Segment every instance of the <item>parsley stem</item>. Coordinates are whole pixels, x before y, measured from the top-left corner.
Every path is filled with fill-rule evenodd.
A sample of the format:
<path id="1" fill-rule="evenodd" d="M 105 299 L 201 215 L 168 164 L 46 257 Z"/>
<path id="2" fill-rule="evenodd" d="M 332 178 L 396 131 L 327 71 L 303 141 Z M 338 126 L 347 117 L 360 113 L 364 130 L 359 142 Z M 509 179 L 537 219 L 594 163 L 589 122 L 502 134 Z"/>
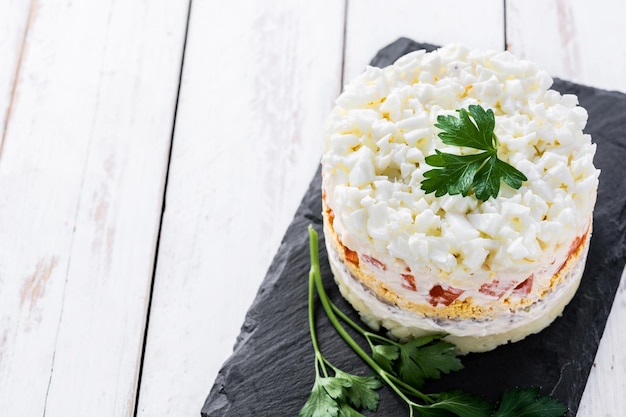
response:
<path id="1" fill-rule="evenodd" d="M 360 334 L 366 339 L 373 352 L 374 344 L 371 339 L 375 339 L 383 343 L 392 345 L 399 346 L 400 344 L 390 339 L 371 332 L 365 330 L 351 319 L 333 303 L 329 301 L 331 307 L 337 316 L 351 327 Z"/>
<path id="2" fill-rule="evenodd" d="M 319 345 L 317 339 L 314 318 L 314 285 L 315 281 L 313 271 L 311 271 L 309 281 L 309 295 L 308 318 L 310 334 L 313 347 L 316 354 L 320 351 Z"/>
<path id="3" fill-rule="evenodd" d="M 319 263 L 317 245 L 318 240 L 316 231 L 309 225 L 310 244 L 311 250 L 311 274 L 313 277 L 319 298 L 329 320 L 335 329 L 348 345 L 371 367 L 379 374 L 385 372 L 356 342 L 348 333 L 338 320 L 337 316 L 333 310 L 327 294 L 324 289 L 319 268 Z"/>
<path id="4" fill-rule="evenodd" d="M 356 331 L 365 337 L 368 332 L 352 320 L 331 301 L 329 301 L 329 303 L 333 311 L 337 316 L 351 327 Z"/>
<path id="5" fill-rule="evenodd" d="M 410 385 L 393 375 L 389 374 L 389 379 L 392 380 L 394 384 L 400 386 L 403 391 L 418 398 L 422 399 L 425 403 L 429 404 L 433 404 L 435 401 L 429 396 L 416 389 Z"/>
<path id="6" fill-rule="evenodd" d="M 421 399 L 428 404 L 432 404 L 433 400 L 430 397 L 411 387 L 383 369 L 376 361 L 363 350 L 349 334 L 339 321 L 332 304 L 323 286 L 319 265 L 318 246 L 318 237 L 316 232 L 311 225 L 309 227 L 311 266 L 309 284 L 310 294 L 312 291 L 312 286 L 311 282 L 315 280 L 315 286 L 317 290 L 318 296 L 329 320 L 335 329 L 344 340 L 360 358 L 386 382 L 388 386 L 410 406 L 414 404 L 398 386 L 402 386 L 413 395 Z M 311 307 L 313 298 L 309 293 L 309 324 L 313 323 L 312 314 L 313 308 Z M 312 329 L 312 339 L 314 339 L 314 349 L 318 352 L 320 351 L 314 334 L 314 323 Z M 351 322 L 362 331 L 366 332 L 348 318 L 347 323 Z M 344 314 L 341 314 L 342 318 L 347 318 Z"/>
<path id="7" fill-rule="evenodd" d="M 321 367 L 324 376 L 327 377 L 328 375 L 324 361 L 324 358 L 321 352 L 317 338 L 314 319 L 315 311 L 314 313 L 315 282 L 315 278 L 319 273 L 319 262 L 313 262 L 313 253 L 315 252 L 315 256 L 317 259 L 317 239 L 314 243 L 311 241 L 310 249 L 311 253 L 311 268 L 309 274 L 309 288 L 308 311 L 308 318 L 310 334 L 311 339 L 315 354 L 315 360 L 316 378 L 319 378 L 319 368 Z"/>

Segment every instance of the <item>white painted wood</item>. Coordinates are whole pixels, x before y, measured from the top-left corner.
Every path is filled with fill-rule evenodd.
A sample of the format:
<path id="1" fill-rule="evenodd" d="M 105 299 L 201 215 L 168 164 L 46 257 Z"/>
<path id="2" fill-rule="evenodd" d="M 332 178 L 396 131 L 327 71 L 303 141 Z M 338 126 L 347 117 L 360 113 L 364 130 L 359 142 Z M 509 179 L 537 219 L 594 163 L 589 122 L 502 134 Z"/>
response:
<path id="1" fill-rule="evenodd" d="M 188 5 L 179 1 L 142 1 L 57 2 L 40 0 L 35 3 L 0 165 L 0 349 L 0 408 L 2 416 L 128 416 L 133 414 L 148 299 L 174 113 Z"/>
<path id="2" fill-rule="evenodd" d="M 626 2 L 619 0 L 507 0 L 507 41 L 510 50 L 519 56 L 536 62 L 554 76 L 595 87 L 626 92 L 626 49 L 622 46 L 626 37 L 626 26 L 623 21 L 623 17 L 626 13 Z"/>
<path id="3" fill-rule="evenodd" d="M 2 63 L 0 66 L 0 156 L 2 152 L 2 144 L 6 127 L 5 121 L 9 118 L 11 111 L 11 103 L 14 91 L 14 87 L 16 80 L 19 76 L 19 72 L 24 42 L 28 26 L 30 13 L 33 9 L 28 1 L 14 0 L 5 0 L 0 3 L 0 55 L 2 58 Z"/>
<path id="4" fill-rule="evenodd" d="M 139 416 L 198 415 L 222 363 L 230 354 L 246 313 L 300 201 L 318 166 L 320 158 L 322 124 L 340 88 L 344 3 L 336 0 L 287 2 L 246 0 L 227 2 L 193 2 L 190 28 L 167 193 L 167 197 L 139 403 Z"/>
<path id="5" fill-rule="evenodd" d="M 11 416 L 129 416 L 133 413 L 148 295 L 152 271 L 186 19 L 187 2 L 137 0 L 88 2 L 55 2 L 51 0 L 1 0 L 0 5 L 0 131 L 5 138 L 0 155 L 0 414 Z M 195 0 L 178 117 L 139 404 L 139 417 L 197 415 L 222 363 L 230 353 L 244 316 L 318 163 L 322 123 L 341 87 L 345 1 L 217 1 Z M 625 91 L 625 52 L 616 45 L 609 59 L 600 44 L 617 45 L 626 37 L 620 20 L 626 6 L 621 1 L 508 0 L 508 41 L 513 52 L 537 61 L 557 76 L 600 87 Z M 497 0 L 429 2 L 352 0 L 347 10 L 344 80 L 348 81 L 365 67 L 377 50 L 401 36 L 438 44 L 459 41 L 479 48 L 502 49 L 504 45 L 503 1 Z M 580 417 L 620 416 L 625 408 L 626 377 L 623 323 L 626 318 L 626 287 L 622 281 L 581 406 Z"/>
<path id="6" fill-rule="evenodd" d="M 472 47 L 499 50 L 504 50 L 504 13 L 502 1 L 488 0 L 463 1 L 453 0 L 427 1 L 403 0 L 383 1 L 371 0 L 349 1 L 346 40 L 346 51 L 344 84 L 360 73 L 370 61 L 376 51 L 401 37 L 407 37 L 415 41 L 440 45 L 455 42 L 461 42 Z"/>

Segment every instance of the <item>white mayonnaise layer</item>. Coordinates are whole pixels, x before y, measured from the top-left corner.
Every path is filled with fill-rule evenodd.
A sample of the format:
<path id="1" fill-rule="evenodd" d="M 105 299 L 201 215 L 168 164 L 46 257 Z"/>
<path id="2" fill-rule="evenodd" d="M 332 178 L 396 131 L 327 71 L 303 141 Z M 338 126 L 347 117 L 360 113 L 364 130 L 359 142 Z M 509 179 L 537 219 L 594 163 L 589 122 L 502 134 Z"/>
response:
<path id="1" fill-rule="evenodd" d="M 342 295 L 359 313 L 363 321 L 375 330 L 380 330 L 381 326 L 387 329 L 392 336 L 401 340 L 405 340 L 435 333 L 446 333 L 445 340 L 455 344 L 457 351 L 462 354 L 473 352 L 482 352 L 491 350 L 500 345 L 521 340 L 530 334 L 537 333 L 552 323 L 563 311 L 565 307 L 572 299 L 579 285 L 584 269 L 589 244 L 586 241 L 584 250 L 562 284 L 545 298 L 525 308 L 513 310 L 504 310 L 497 316 L 486 319 L 446 319 L 431 317 L 411 311 L 403 310 L 381 300 L 352 275 L 338 256 L 335 250 L 327 239 L 327 251 L 332 272 Z"/>

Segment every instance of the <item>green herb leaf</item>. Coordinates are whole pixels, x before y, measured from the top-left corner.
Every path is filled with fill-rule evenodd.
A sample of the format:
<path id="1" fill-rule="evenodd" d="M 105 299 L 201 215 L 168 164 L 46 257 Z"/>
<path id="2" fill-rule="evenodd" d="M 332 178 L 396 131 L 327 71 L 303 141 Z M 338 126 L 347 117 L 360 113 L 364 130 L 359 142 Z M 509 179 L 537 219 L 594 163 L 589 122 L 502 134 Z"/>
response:
<path id="1" fill-rule="evenodd" d="M 510 186 L 515 189 L 519 189 L 523 182 L 527 180 L 527 177 L 520 171 L 515 168 L 509 164 L 502 161 L 496 158 L 499 171 L 499 175 L 504 182 Z"/>
<path id="2" fill-rule="evenodd" d="M 425 179 L 420 187 L 428 193 L 435 191 L 435 197 L 441 197 L 447 193 L 451 195 L 461 194 L 467 196 L 476 174 L 480 167 L 489 156 L 486 152 L 474 155 L 457 155 L 445 153 L 435 150 L 436 154 L 426 157 L 425 161 L 429 165 L 442 168 L 426 171 L 424 174 Z"/>
<path id="3" fill-rule="evenodd" d="M 424 345 L 424 338 L 419 338 L 400 346 L 400 357 L 398 361 L 400 379 L 416 388 L 420 388 L 427 379 L 439 379 L 442 373 L 447 373 L 464 368 L 456 354 L 454 345 L 440 340 Z"/>
<path id="4" fill-rule="evenodd" d="M 341 405 L 340 403 L 339 413 L 338 417 L 364 417 L 364 415 L 357 411 L 349 405 L 344 403 L 342 403 Z"/>
<path id="5" fill-rule="evenodd" d="M 399 357 L 399 348 L 395 346 L 391 345 L 374 345 L 372 348 L 372 357 L 384 370 L 388 372 L 393 373 L 392 362 Z"/>
<path id="6" fill-rule="evenodd" d="M 377 409 L 379 401 L 379 394 L 375 390 L 379 389 L 382 385 L 381 381 L 374 376 L 360 376 L 347 373 L 340 370 L 336 370 L 336 377 L 342 379 L 348 383 L 345 390 L 344 402 L 346 400 L 356 408 L 362 408 L 374 411 Z"/>
<path id="7" fill-rule="evenodd" d="M 500 189 L 500 175 L 497 164 L 498 160 L 496 157 L 492 156 L 487 161 L 475 177 L 474 191 L 475 191 L 477 197 L 483 201 L 486 201 L 491 196 L 497 196 Z"/>
<path id="8" fill-rule="evenodd" d="M 362 415 L 351 406 L 367 409 L 373 411 L 377 409 L 379 401 L 379 395 L 375 390 L 381 387 L 382 383 L 374 376 L 357 376 L 334 368 L 336 376 L 321 377 L 317 378 L 308 400 L 300 411 L 299 417 L 354 417 Z"/>
<path id="9" fill-rule="evenodd" d="M 443 392 L 438 395 L 437 403 L 425 406 L 420 406 L 416 407 L 419 411 L 421 417 L 446 417 L 450 416 L 471 417 L 490 417 L 493 409 L 493 405 L 481 397 L 471 394 L 459 391 L 454 391 L 450 392 Z"/>
<path id="10" fill-rule="evenodd" d="M 491 109 L 486 110 L 478 105 L 469 105 L 469 111 L 460 108 L 458 118 L 452 115 L 439 115 L 435 126 L 443 130 L 438 135 L 445 144 L 482 150 L 482 153 L 467 155 L 456 155 L 435 150 L 436 154 L 426 157 L 425 163 L 437 168 L 425 172 L 421 187 L 427 194 L 434 192 L 436 197 L 440 197 L 446 194 L 452 195 L 461 194 L 466 197 L 473 188 L 478 199 L 485 201 L 491 197 L 497 197 L 500 187 L 501 180 L 513 188 L 518 189 L 527 178 L 522 172 L 497 157 L 497 138 L 494 133 L 495 123 L 495 116 Z M 475 121 L 470 120 L 470 114 Z"/>
<path id="11" fill-rule="evenodd" d="M 331 398 L 336 399 L 342 399 L 344 395 L 344 389 L 350 387 L 351 385 L 350 381 L 344 378 L 338 377 L 321 377 L 319 382 L 326 391 Z"/>
<path id="12" fill-rule="evenodd" d="M 505 392 L 500 405 L 493 417 L 560 417 L 564 415 L 567 410 L 565 406 L 550 397 L 539 396 L 539 388 L 526 388 L 522 389 L 516 389 Z"/>
<path id="13" fill-rule="evenodd" d="M 438 116 L 435 126 L 443 130 L 439 136 L 445 144 L 456 146 L 461 146 L 484 150 L 495 150 L 496 147 L 494 141 L 495 117 L 491 109 L 485 110 L 479 105 L 469 105 L 469 113 L 464 109 L 458 110 L 459 114 L 459 119 L 452 115 L 444 115 Z M 470 113 L 476 122 L 476 126 L 469 117 Z"/>
<path id="14" fill-rule="evenodd" d="M 320 381 L 323 378 L 318 378 L 315 383 L 312 389 L 311 394 L 299 413 L 299 417 L 337 417 L 339 411 L 339 407 L 337 403 L 327 392 Z"/>

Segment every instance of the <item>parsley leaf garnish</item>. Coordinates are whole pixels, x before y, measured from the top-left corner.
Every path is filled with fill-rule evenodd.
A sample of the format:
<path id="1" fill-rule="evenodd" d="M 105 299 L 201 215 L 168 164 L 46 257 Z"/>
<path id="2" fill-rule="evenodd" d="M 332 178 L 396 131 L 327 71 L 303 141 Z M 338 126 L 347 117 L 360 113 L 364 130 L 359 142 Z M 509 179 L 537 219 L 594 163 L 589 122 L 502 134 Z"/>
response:
<path id="1" fill-rule="evenodd" d="M 364 415 L 354 409 L 354 408 L 347 404 L 341 402 L 340 406 L 339 413 L 338 417 L 364 417 Z"/>
<path id="2" fill-rule="evenodd" d="M 526 388 L 522 389 L 516 389 L 507 391 L 503 396 L 500 406 L 493 417 L 561 417 L 567 410 L 565 406 L 554 400 L 549 397 L 539 397 L 539 388 Z"/>
<path id="3" fill-rule="evenodd" d="M 438 394 L 436 403 L 430 405 L 417 407 L 421 417 L 446 417 L 451 416 L 474 417 L 479 417 L 490 416 L 493 408 L 492 404 L 481 397 L 460 391 L 454 391 L 450 392 L 443 392 Z"/>
<path id="4" fill-rule="evenodd" d="M 468 110 L 462 109 L 458 110 L 459 118 L 452 115 L 438 115 L 436 127 L 442 130 L 438 135 L 445 144 L 476 149 L 485 151 L 480 153 L 467 155 L 456 155 L 435 150 L 436 154 L 425 157 L 425 162 L 435 168 L 424 173 L 425 180 L 421 183 L 421 189 L 429 193 L 435 192 L 435 196 L 439 197 L 448 194 L 453 195 L 460 194 L 466 197 L 472 189 L 478 199 L 485 201 L 492 197 L 497 197 L 500 189 L 500 182 L 503 181 L 513 188 L 518 189 L 527 178 L 522 172 L 497 157 L 498 140 L 494 132 L 495 124 L 495 116 L 491 109 L 486 110 L 479 105 L 469 105 Z M 470 119 L 470 114 L 474 120 Z"/>
<path id="5" fill-rule="evenodd" d="M 461 363 L 456 354 L 454 345 L 437 339 L 436 343 L 432 343 L 433 337 L 429 336 L 425 336 L 400 345 L 399 374 L 401 379 L 412 386 L 418 388 L 422 386 L 426 379 L 439 379 L 442 373 L 446 373 L 459 370 L 463 368 Z"/>
<path id="6" fill-rule="evenodd" d="M 397 359 L 400 355 L 398 346 L 392 345 L 386 345 L 376 344 L 371 347 L 372 351 L 372 356 L 375 362 L 377 362 L 381 368 L 388 372 L 393 373 L 392 365 L 393 361 Z"/>
<path id="7" fill-rule="evenodd" d="M 374 376 L 362 376 L 354 375 L 335 369 L 336 376 L 348 382 L 350 386 L 346 387 L 344 396 L 350 404 L 357 408 L 363 408 L 374 412 L 378 407 L 379 397 L 378 393 L 375 391 L 383 385 L 380 380 Z"/>
<path id="8" fill-rule="evenodd" d="M 374 376 L 360 376 L 347 373 L 335 367 L 320 355 L 317 359 L 318 371 L 315 382 L 308 399 L 300 411 L 299 417 L 340 417 L 347 416 L 354 417 L 363 415 L 352 407 L 374 411 L 378 408 L 379 396 L 375 390 L 379 389 L 383 384 Z M 335 372 L 335 376 L 322 376 L 319 371 L 321 368 L 323 375 L 328 373 L 327 366 Z"/>
<path id="9" fill-rule="evenodd" d="M 539 390 L 534 388 L 513 390 L 505 392 L 498 407 L 479 396 L 461 391 L 456 391 L 427 394 L 419 390 L 426 379 L 439 379 L 443 374 L 462 369 L 462 365 L 455 352 L 454 346 L 442 340 L 445 335 L 428 335 L 406 343 L 401 343 L 365 330 L 346 315 L 331 301 L 323 286 L 319 264 L 317 232 L 309 225 L 311 265 L 309 276 L 309 303 L 308 308 L 310 335 L 315 354 L 316 379 L 309 397 L 300 411 L 299 417 L 365 417 L 359 410 L 376 411 L 379 401 L 378 389 L 384 384 L 396 394 L 408 407 L 410 417 L 561 417 L 566 411 L 565 407 L 551 398 L 539 396 Z M 329 321 L 337 332 L 359 357 L 370 367 L 374 374 L 370 376 L 359 376 L 348 373 L 336 367 L 323 355 L 317 340 L 314 308 L 316 292 Z M 371 356 L 351 336 L 342 323 L 346 324 L 367 341 L 372 352 Z"/>
<path id="10" fill-rule="evenodd" d="M 300 411 L 299 416 L 302 417 L 335 417 L 338 415 L 339 407 L 337 403 L 329 394 L 322 385 L 321 379 L 317 379 L 312 389 L 310 396 Z"/>

